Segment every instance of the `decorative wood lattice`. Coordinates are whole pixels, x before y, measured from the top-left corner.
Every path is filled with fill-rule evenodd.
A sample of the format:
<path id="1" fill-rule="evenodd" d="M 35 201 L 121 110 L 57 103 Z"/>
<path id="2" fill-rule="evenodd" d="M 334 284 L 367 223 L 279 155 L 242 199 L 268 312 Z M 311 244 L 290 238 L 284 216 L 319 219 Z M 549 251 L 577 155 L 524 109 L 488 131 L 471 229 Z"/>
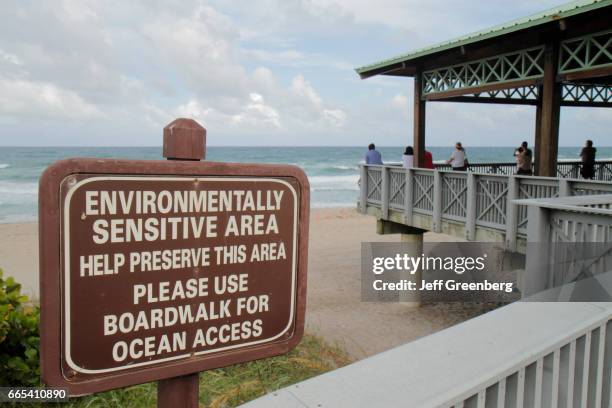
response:
<path id="1" fill-rule="evenodd" d="M 414 184 L 413 205 L 416 210 L 420 210 L 430 212 L 433 210 L 433 187 L 434 187 L 432 174 L 414 174 Z"/>
<path id="2" fill-rule="evenodd" d="M 465 95 L 469 95 L 469 89 L 490 85 L 500 85 L 509 88 L 476 93 L 469 97 L 489 99 L 530 101 L 539 99 L 538 88 L 534 85 L 511 88 L 513 82 L 542 78 L 544 70 L 544 46 L 539 46 L 446 67 L 437 68 L 423 72 L 422 97 L 433 94 L 443 94 L 450 91 L 465 90 Z M 560 74 L 572 73 L 597 68 L 612 66 L 612 29 L 584 36 L 564 40 L 559 45 L 558 70 Z M 604 85 L 565 84 L 563 88 L 563 100 L 570 102 L 612 103 L 612 87 Z"/>
<path id="3" fill-rule="evenodd" d="M 559 53 L 559 73 L 567 73 L 580 71 L 612 65 L 612 30 L 600 32 L 580 37 L 572 38 L 561 42 Z"/>
<path id="4" fill-rule="evenodd" d="M 486 85 L 511 83 L 517 81 L 542 77 L 543 73 L 543 62 L 544 46 L 527 49 L 461 64 L 423 72 L 423 95 L 445 92 L 455 90 L 474 88 Z"/>
<path id="5" fill-rule="evenodd" d="M 563 101 L 600 103 L 612 103 L 612 87 L 605 85 L 571 84 L 565 84 L 562 89 L 562 95 Z"/>
<path id="6" fill-rule="evenodd" d="M 380 168 L 375 169 L 371 167 L 368 172 L 368 179 L 367 186 L 368 190 L 367 197 L 368 201 L 377 202 L 381 202 L 382 192 L 382 172 Z"/>

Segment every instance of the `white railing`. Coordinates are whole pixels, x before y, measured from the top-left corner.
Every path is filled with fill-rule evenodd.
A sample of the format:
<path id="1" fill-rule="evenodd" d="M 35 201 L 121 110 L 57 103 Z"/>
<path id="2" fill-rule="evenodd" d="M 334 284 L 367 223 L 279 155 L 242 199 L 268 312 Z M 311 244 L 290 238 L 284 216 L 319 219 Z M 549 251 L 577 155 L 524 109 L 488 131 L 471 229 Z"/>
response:
<path id="1" fill-rule="evenodd" d="M 516 204 L 514 200 L 525 199 L 549 198 L 612 193 L 612 183 L 601 181 L 525 176 L 487 174 L 421 169 L 406 169 L 395 166 L 361 165 L 361 187 L 360 210 L 364 213 L 371 207 L 379 209 L 381 219 L 389 219 L 391 213 L 401 214 L 405 224 L 413 226 L 413 216 L 418 215 L 430 217 L 433 231 L 441 233 L 443 221 L 459 223 L 465 225 L 466 239 L 474 241 L 477 228 L 485 228 L 504 233 L 506 245 L 509 250 L 516 250 L 517 237 L 526 238 L 528 222 L 527 208 Z"/>
<path id="2" fill-rule="evenodd" d="M 502 163 L 473 163 L 469 164 L 469 170 L 478 173 L 494 174 L 511 175 L 516 173 L 517 167 L 516 162 L 506 162 Z M 581 161 L 562 160 L 557 163 L 557 177 L 568 178 L 581 178 L 580 170 L 582 166 Z M 612 161 L 608 160 L 595 161 L 593 179 L 603 181 L 612 181 Z M 435 164 L 436 169 L 441 170 L 451 170 L 451 166 L 446 164 Z"/>
<path id="3" fill-rule="evenodd" d="M 423 408 L 484 407 L 504 408 L 535 407 L 541 408 L 578 407 L 606 408 L 611 406 L 612 344 L 612 303 L 590 303 L 516 302 L 449 328 L 331 372 L 283 389 L 246 404 L 244 408 L 276 407 L 291 408 L 345 407 L 360 408 L 377 408 L 390 407 Z"/>
<path id="4" fill-rule="evenodd" d="M 529 225 L 527 237 L 526 266 L 520 290 L 526 297 L 546 289 L 559 286 L 612 270 L 612 194 L 605 195 L 588 195 L 548 199 L 519 200 L 515 202 L 528 210 Z"/>

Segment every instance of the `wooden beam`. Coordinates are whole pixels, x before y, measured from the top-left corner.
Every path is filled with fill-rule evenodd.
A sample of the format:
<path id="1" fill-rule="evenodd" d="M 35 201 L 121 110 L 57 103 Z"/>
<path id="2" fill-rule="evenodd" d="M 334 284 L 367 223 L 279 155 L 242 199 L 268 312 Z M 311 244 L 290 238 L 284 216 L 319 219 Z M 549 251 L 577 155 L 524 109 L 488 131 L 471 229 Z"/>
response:
<path id="1" fill-rule="evenodd" d="M 424 163 L 425 141 L 426 108 L 426 101 L 422 99 L 422 74 L 420 70 L 418 70 L 415 76 L 414 85 L 414 99 L 413 138 L 414 160 L 414 167 L 423 167 Z"/>
<path id="2" fill-rule="evenodd" d="M 578 101 L 562 101 L 560 106 L 575 107 L 583 107 L 604 108 L 612 108 L 612 102 L 598 102 Z"/>
<path id="3" fill-rule="evenodd" d="M 451 102 L 466 103 L 489 104 L 516 105 L 529 106 L 533 106 L 537 107 L 539 103 L 536 99 L 523 100 L 521 99 L 510 99 L 482 97 L 461 96 L 445 99 L 435 99 L 428 102 Z M 561 107 L 580 107 L 603 108 L 612 108 L 612 102 L 600 102 L 578 101 L 565 101 L 561 100 Z"/>
<path id="4" fill-rule="evenodd" d="M 460 96 L 444 99 L 434 99 L 429 102 L 452 102 L 471 103 L 494 104 L 521 105 L 527 105 L 534 106 L 538 104 L 538 101 L 535 99 L 522 99 L 504 98 L 490 97 L 482 96 L 484 97 L 472 96 Z"/>
<path id="5" fill-rule="evenodd" d="M 535 135 L 540 139 L 535 143 L 539 147 L 536 160 L 537 162 L 536 175 L 542 176 L 555 177 L 556 171 L 560 112 L 561 100 L 561 84 L 556 82 L 557 72 L 558 50 L 558 42 L 551 42 L 546 45 L 544 55 L 544 75 L 542 83 L 541 102 L 540 133 Z"/>
<path id="6" fill-rule="evenodd" d="M 427 100 L 431 100 L 446 99 L 459 96 L 462 96 L 490 91 L 522 87 L 535 85 L 542 81 L 538 77 L 533 79 L 512 81 L 501 83 L 497 83 L 473 87 L 459 89 L 441 92 L 430 93 L 424 96 L 423 97 Z"/>
<path id="7" fill-rule="evenodd" d="M 602 67 L 597 67 L 586 70 L 573 72 L 558 75 L 558 82 L 567 81 L 574 81 L 578 80 L 598 78 L 612 76 L 612 66 L 604 66 Z"/>

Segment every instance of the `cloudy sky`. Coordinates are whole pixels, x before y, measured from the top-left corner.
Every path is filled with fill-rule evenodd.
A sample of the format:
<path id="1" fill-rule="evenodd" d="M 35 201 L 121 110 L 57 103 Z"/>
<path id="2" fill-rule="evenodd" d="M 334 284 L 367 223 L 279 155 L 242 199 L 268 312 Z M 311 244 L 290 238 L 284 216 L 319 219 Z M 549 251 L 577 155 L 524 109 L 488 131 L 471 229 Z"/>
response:
<path id="1" fill-rule="evenodd" d="M 444 0 L 257 0 L 244 1 L 150 0 L 135 1 L 113 0 L 5 0 L 0 8 L 0 145 L 160 145 L 162 126 L 179 116 L 195 118 L 208 129 L 208 145 L 362 145 L 374 140 L 381 145 L 403 145 L 411 139 L 412 79 L 379 77 L 360 81 L 353 68 L 554 6 L 559 0 L 472 1 Z M 428 105 L 427 142 L 431 145 L 445 145 L 461 139 L 468 145 L 511 145 L 533 137 L 534 108 L 524 107 L 434 103 Z M 612 145 L 612 110 L 567 108 L 562 110 L 561 145 L 578 145 L 589 136 L 599 145 Z"/>

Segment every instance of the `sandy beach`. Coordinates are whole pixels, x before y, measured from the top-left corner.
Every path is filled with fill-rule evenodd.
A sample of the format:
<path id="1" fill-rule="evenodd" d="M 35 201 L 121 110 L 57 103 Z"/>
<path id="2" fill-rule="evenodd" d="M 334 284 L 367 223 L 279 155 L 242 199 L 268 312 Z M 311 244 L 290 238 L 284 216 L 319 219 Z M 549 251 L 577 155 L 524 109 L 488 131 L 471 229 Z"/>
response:
<path id="1" fill-rule="evenodd" d="M 342 346 L 356 360 L 421 337 L 468 319 L 485 311 L 482 306 L 436 304 L 413 308 L 401 304 L 389 303 L 369 303 L 360 301 L 360 242 L 379 241 L 399 241 L 399 235 L 380 236 L 375 233 L 375 218 L 360 215 L 353 209 L 314 209 L 311 214 L 310 246 L 308 278 L 307 331 L 321 336 L 329 342 Z M 34 299 L 38 298 L 38 236 L 36 223 L 0 224 L 0 266 L 4 271 L 5 276 L 12 276 L 23 285 L 23 292 Z M 427 233 L 424 241 L 457 241 L 457 238 L 441 234 Z"/>

